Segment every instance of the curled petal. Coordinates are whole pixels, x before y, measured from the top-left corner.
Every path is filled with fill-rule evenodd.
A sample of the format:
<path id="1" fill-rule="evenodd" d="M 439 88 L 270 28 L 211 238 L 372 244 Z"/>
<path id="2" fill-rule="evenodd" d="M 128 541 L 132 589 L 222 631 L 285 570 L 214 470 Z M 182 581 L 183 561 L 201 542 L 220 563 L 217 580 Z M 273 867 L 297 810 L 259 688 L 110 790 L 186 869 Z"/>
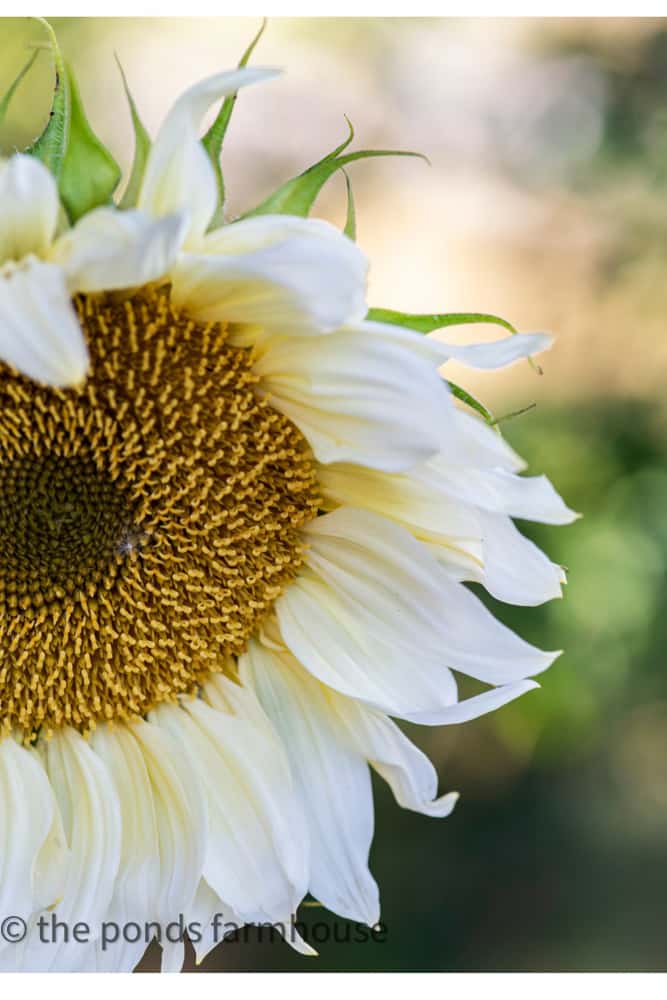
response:
<path id="1" fill-rule="evenodd" d="M 458 799 L 458 793 L 453 792 L 437 797 L 438 779 L 435 769 L 430 761 L 405 735 L 394 722 L 385 715 L 350 699 L 332 693 L 331 697 L 346 728 L 351 742 L 390 786 L 399 805 L 425 815 L 442 818 L 451 814 Z"/>
<path id="2" fill-rule="evenodd" d="M 439 481 L 440 485 L 450 496 L 488 511 L 542 523 L 561 525 L 571 523 L 579 516 L 567 506 L 546 476 L 532 477 L 519 476 L 502 469 L 480 469 L 461 467 L 448 463 L 444 456 L 440 455 L 429 462 L 431 474 Z"/>
<path id="3" fill-rule="evenodd" d="M 174 214 L 184 215 L 188 218 L 187 239 L 194 242 L 203 235 L 216 209 L 217 189 L 212 166 L 198 136 L 199 123 L 206 111 L 216 100 L 234 93 L 242 87 L 277 75 L 275 70 L 244 68 L 211 76 L 190 88 L 174 103 L 163 124 L 150 151 L 138 201 L 138 207 L 154 217 L 162 217 Z"/>
<path id="4" fill-rule="evenodd" d="M 405 720 L 416 724 L 433 726 L 461 724 L 475 719 L 494 711 L 515 700 L 531 690 L 539 689 L 540 685 L 532 680 L 523 680 L 499 685 L 467 699 L 434 711 L 420 712 L 404 715 Z"/>
<path id="5" fill-rule="evenodd" d="M 471 368 L 482 369 L 496 369 L 508 366 L 515 362 L 550 349 L 554 340 L 547 334 L 535 333 L 537 334 L 516 334 L 491 342 L 463 345 L 456 345 L 443 342 L 433 337 L 428 338 L 439 344 L 442 351 L 442 363 L 452 359 Z"/>
<path id="6" fill-rule="evenodd" d="M 496 599 L 519 606 L 534 606 L 562 596 L 561 585 L 564 581 L 564 574 L 560 566 L 555 564 L 530 540 L 517 529 L 510 518 L 503 515 L 480 511 L 480 521 L 483 534 L 484 574 L 483 578 L 486 588 Z"/>
<path id="7" fill-rule="evenodd" d="M 365 299 L 367 260 L 355 244 L 327 222 L 283 216 L 262 216 L 226 225 L 205 237 L 197 252 L 183 254 L 172 273 L 174 302 L 201 320 L 216 320 L 259 327 L 264 332 L 273 335 L 299 336 L 330 332 L 347 322 L 361 319 L 366 311 Z"/>

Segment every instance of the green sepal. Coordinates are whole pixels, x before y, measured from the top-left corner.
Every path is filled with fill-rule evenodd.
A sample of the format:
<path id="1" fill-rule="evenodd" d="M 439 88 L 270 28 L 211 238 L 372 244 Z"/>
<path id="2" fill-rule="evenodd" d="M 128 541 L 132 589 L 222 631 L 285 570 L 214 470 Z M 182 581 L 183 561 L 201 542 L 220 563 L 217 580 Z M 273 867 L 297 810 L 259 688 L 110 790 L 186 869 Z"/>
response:
<path id="1" fill-rule="evenodd" d="M 72 71 L 64 62 L 54 31 L 48 23 L 40 19 L 48 33 L 55 64 L 56 82 L 49 122 L 40 137 L 25 151 L 46 165 L 57 181 L 60 198 L 72 223 L 97 206 L 108 203 L 120 179 L 121 171 L 111 154 L 95 135 L 88 122 Z"/>
<path id="2" fill-rule="evenodd" d="M 453 396 L 468 406 L 475 411 L 491 426 L 496 426 L 499 422 L 485 406 L 478 400 L 464 389 L 455 383 L 449 380 L 445 380 Z"/>
<path id="3" fill-rule="evenodd" d="M 478 313 L 412 314 L 378 308 L 370 308 L 365 319 L 404 327 L 425 334 L 450 326 L 485 323 L 499 325 L 513 334 L 517 333 L 516 329 L 507 321 L 495 315 Z"/>
<path id="4" fill-rule="evenodd" d="M 55 71 L 55 88 L 48 122 L 41 135 L 24 151 L 29 155 L 36 157 L 49 169 L 56 179 L 59 178 L 68 140 L 70 113 L 70 102 L 66 78 L 65 64 L 54 32 L 50 24 L 39 17 L 40 22 L 48 33 L 50 46 L 53 54 Z"/>
<path id="5" fill-rule="evenodd" d="M 71 222 L 75 222 L 81 217 L 96 207 L 109 203 L 121 177 L 120 167 L 111 154 L 95 135 L 88 123 L 75 80 L 70 68 L 66 66 L 67 81 L 70 93 L 70 119 L 69 138 L 59 180 L 60 195 Z"/>
<path id="6" fill-rule="evenodd" d="M 135 143 L 133 160 L 129 179 L 122 198 L 118 208 L 127 209 L 135 207 L 140 191 L 147 160 L 151 146 L 151 139 L 140 117 L 134 100 L 128 85 L 125 73 L 117 55 L 116 60 L 121 76 L 130 111 L 133 126 Z"/>
<path id="7" fill-rule="evenodd" d="M 349 238 L 356 243 L 356 212 L 352 188 L 347 172 L 343 171 L 346 183 L 347 205 L 346 220 L 343 232 Z"/>
<path id="8" fill-rule="evenodd" d="M 23 79 L 31 68 L 39 54 L 39 49 L 35 49 L 27 63 L 23 67 L 10 86 L 5 94 L 0 101 L 0 125 L 4 120 L 8 109 L 15 92 Z"/>
<path id="9" fill-rule="evenodd" d="M 291 190 L 298 187 L 300 181 L 309 175 L 315 173 L 329 162 L 335 160 L 350 144 L 354 137 L 354 128 L 349 118 L 345 115 L 345 119 L 348 126 L 348 134 L 345 140 L 333 150 L 302 174 L 283 185 L 277 192 L 255 209 L 246 215 L 266 214 L 274 212 L 281 214 L 279 203 L 281 192 L 288 196 Z M 301 214 L 299 213 L 292 213 L 282 210 L 282 214 Z"/>
<path id="10" fill-rule="evenodd" d="M 215 120 L 201 141 L 209 157 L 215 173 L 217 189 L 217 206 L 212 220 L 208 229 L 218 228 L 224 221 L 225 184 L 220 161 L 222 146 L 238 94 L 234 93 L 225 98 Z M 267 21 L 265 17 L 257 33 L 248 46 L 238 64 L 238 68 L 245 68 L 266 27 Z"/>
<path id="11" fill-rule="evenodd" d="M 285 214 L 303 217 L 307 217 L 313 204 L 325 183 L 337 171 L 353 161 L 376 157 L 397 156 L 417 157 L 429 162 L 423 154 L 410 151 L 390 150 L 360 150 L 341 155 L 352 139 L 354 133 L 348 119 L 350 134 L 344 143 L 299 175 L 289 180 L 258 206 L 245 214 L 243 218 L 266 214 Z"/>

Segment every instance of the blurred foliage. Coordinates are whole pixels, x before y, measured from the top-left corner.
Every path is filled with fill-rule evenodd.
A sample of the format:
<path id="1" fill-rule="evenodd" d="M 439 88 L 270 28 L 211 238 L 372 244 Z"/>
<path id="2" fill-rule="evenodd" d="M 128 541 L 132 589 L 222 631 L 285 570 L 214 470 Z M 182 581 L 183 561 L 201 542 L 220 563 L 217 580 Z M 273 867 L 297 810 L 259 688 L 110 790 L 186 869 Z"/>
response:
<path id="1" fill-rule="evenodd" d="M 663 20 L 647 24 L 645 31 L 630 31 L 623 51 L 619 51 L 620 38 L 578 32 L 571 28 L 563 34 L 541 33 L 541 51 L 554 51 L 561 58 L 565 53 L 585 60 L 603 80 L 605 94 L 603 127 L 598 157 L 589 164 L 589 177 L 594 177 L 602 167 L 617 171 L 624 169 L 640 170 L 650 177 L 663 182 L 667 181 L 667 108 L 664 101 L 667 91 L 667 23 Z"/>

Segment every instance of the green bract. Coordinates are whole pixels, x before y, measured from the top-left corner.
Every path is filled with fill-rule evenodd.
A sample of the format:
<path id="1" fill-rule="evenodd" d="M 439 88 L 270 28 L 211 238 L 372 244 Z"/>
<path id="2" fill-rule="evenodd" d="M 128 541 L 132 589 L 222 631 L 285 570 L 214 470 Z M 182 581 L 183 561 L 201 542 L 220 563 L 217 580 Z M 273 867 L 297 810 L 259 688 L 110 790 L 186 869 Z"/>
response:
<path id="1" fill-rule="evenodd" d="M 129 179 L 122 199 L 119 204 L 120 209 L 131 208 L 135 206 L 140 192 L 142 180 L 151 146 L 151 140 L 140 118 L 133 98 L 128 86 L 124 71 L 119 60 L 117 60 L 130 110 L 134 132 L 135 142 L 135 150 Z"/>
<path id="2" fill-rule="evenodd" d="M 348 119 L 349 134 L 346 140 L 334 150 L 299 175 L 289 180 L 259 205 L 245 214 L 243 218 L 265 214 L 286 214 L 307 217 L 316 199 L 324 185 L 331 176 L 351 162 L 374 157 L 399 156 L 417 157 L 429 162 L 423 154 L 410 151 L 390 150 L 359 150 L 341 155 L 353 139 L 354 131 Z"/>
<path id="3" fill-rule="evenodd" d="M 95 135 L 87 120 L 73 74 L 64 61 L 53 28 L 43 21 L 48 32 L 55 63 L 56 83 L 52 107 L 48 124 L 40 136 L 25 152 L 43 161 L 57 180 L 61 200 L 72 223 L 97 206 L 108 203 L 120 179 L 121 171 L 111 154 Z"/>
<path id="4" fill-rule="evenodd" d="M 4 120 L 8 107 L 18 87 L 25 76 L 31 68 L 39 53 L 36 49 L 28 61 L 11 84 L 4 96 L 0 101 L 0 125 Z"/>
<path id="5" fill-rule="evenodd" d="M 214 122 L 202 140 L 203 145 L 208 154 L 215 173 L 218 191 L 218 205 L 213 219 L 210 228 L 216 228 L 224 223 L 225 186 L 220 161 L 222 146 L 235 104 L 238 95 L 234 94 L 224 99 L 222 106 Z M 245 67 L 249 60 L 266 27 L 266 19 L 264 19 L 259 30 L 242 56 L 238 64 L 239 69 Z"/>

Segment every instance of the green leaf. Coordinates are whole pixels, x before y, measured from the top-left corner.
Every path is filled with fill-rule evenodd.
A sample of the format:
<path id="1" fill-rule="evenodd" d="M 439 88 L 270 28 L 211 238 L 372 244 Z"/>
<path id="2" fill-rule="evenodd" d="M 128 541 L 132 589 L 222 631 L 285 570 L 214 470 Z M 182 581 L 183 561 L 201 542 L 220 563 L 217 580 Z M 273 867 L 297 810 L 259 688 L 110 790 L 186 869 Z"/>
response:
<path id="1" fill-rule="evenodd" d="M 202 143 L 209 157 L 215 172 L 218 196 L 217 208 L 209 228 L 216 228 L 223 224 L 223 213 L 225 197 L 225 187 L 220 160 L 223 143 L 238 94 L 234 93 L 224 99 L 218 115 L 208 131 L 202 139 Z M 238 69 L 246 66 L 266 27 L 268 19 L 264 18 L 258 31 L 245 51 L 238 64 Z"/>
<path id="2" fill-rule="evenodd" d="M 142 182 L 146 164 L 151 145 L 151 140 L 139 116 L 136 105 L 128 86 L 126 76 L 117 55 L 116 60 L 120 71 L 125 92 L 130 109 L 134 133 L 135 142 L 134 155 L 129 179 L 124 194 L 118 206 L 122 209 L 129 209 L 136 205 Z"/>
<path id="3" fill-rule="evenodd" d="M 463 402 L 482 416 L 485 421 L 491 426 L 495 426 L 499 422 L 484 405 L 464 389 L 451 381 L 445 380 L 451 391 L 453 396 Z"/>
<path id="4" fill-rule="evenodd" d="M 48 33 L 55 66 L 55 86 L 49 120 L 43 132 L 25 152 L 34 156 L 47 166 L 56 179 L 59 178 L 68 140 L 70 120 L 70 101 L 67 83 L 65 66 L 55 34 L 50 24 L 42 18 L 37 18 Z"/>
<path id="5" fill-rule="evenodd" d="M 495 315 L 480 313 L 413 314 L 377 308 L 371 308 L 365 319 L 405 327 L 426 334 L 438 329 L 450 326 L 469 324 L 487 323 L 501 326 L 515 335 L 518 331 L 507 321 Z"/>
<path id="6" fill-rule="evenodd" d="M 352 241 L 356 241 L 356 213 L 354 199 L 350 181 L 347 172 L 343 171 L 345 177 L 347 197 L 347 210 L 345 227 L 343 231 L 345 235 L 349 237 Z"/>
<path id="7" fill-rule="evenodd" d="M 120 178 L 120 169 L 109 152 L 94 134 L 87 120 L 73 74 L 64 61 L 53 29 L 45 20 L 39 19 L 49 34 L 49 40 L 54 59 L 56 76 L 55 89 L 49 121 L 41 135 L 26 152 L 42 161 L 56 178 L 60 196 L 72 223 L 92 209 L 108 202 Z"/>
<path id="8" fill-rule="evenodd" d="M 39 54 L 39 50 L 37 48 L 32 54 L 30 58 L 14 80 L 3 97 L 0 101 L 0 125 L 4 120 L 10 103 L 19 85 L 31 68 L 36 59 Z"/>
<path id="9" fill-rule="evenodd" d="M 70 97 L 70 121 L 69 136 L 59 178 L 60 195 L 72 223 L 97 206 L 109 203 L 121 176 L 120 168 L 111 154 L 95 135 L 87 120 L 75 80 L 69 67 L 65 68 Z"/>
<path id="10" fill-rule="evenodd" d="M 355 161 L 374 157 L 401 156 L 417 157 L 429 162 L 423 154 L 410 151 L 388 150 L 360 150 L 340 156 L 341 151 L 351 142 L 351 135 L 346 142 L 298 176 L 289 180 L 257 207 L 245 214 L 244 218 L 265 214 L 285 214 L 306 217 L 319 193 L 326 182 L 336 171 Z"/>

